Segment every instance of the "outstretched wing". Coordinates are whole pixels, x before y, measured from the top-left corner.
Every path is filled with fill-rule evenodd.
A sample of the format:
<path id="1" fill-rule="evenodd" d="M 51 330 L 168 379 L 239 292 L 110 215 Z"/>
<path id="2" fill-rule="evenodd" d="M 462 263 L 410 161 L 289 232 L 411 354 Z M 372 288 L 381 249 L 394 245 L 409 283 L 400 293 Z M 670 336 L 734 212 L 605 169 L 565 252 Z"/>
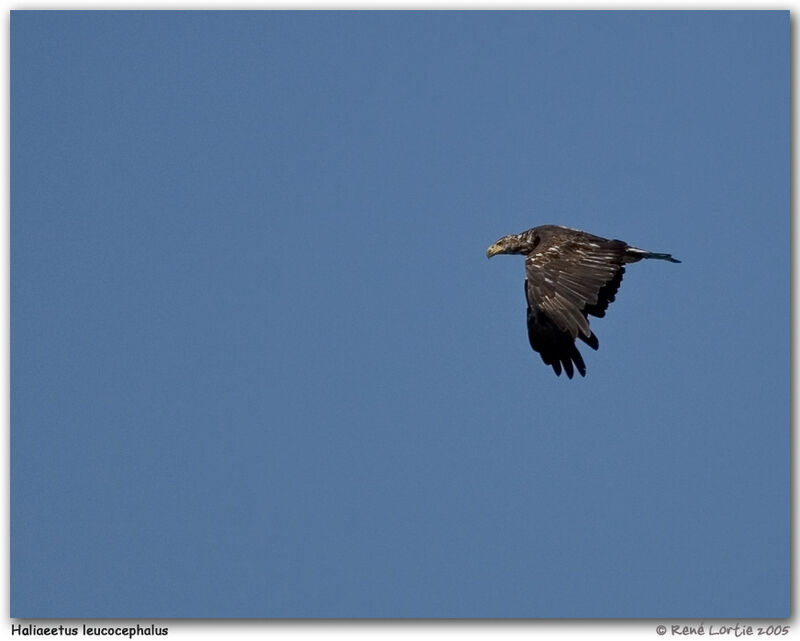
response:
<path id="1" fill-rule="evenodd" d="M 565 231 L 543 239 L 526 258 L 526 296 L 528 304 L 528 330 L 531 347 L 560 375 L 562 367 L 571 379 L 574 367 L 585 376 L 585 364 L 575 345 L 575 339 L 579 338 L 596 350 L 599 344 L 589 325 L 588 315 L 602 317 L 618 291 L 624 272 L 624 257 L 627 246 L 623 241 L 605 239 L 583 232 Z"/>

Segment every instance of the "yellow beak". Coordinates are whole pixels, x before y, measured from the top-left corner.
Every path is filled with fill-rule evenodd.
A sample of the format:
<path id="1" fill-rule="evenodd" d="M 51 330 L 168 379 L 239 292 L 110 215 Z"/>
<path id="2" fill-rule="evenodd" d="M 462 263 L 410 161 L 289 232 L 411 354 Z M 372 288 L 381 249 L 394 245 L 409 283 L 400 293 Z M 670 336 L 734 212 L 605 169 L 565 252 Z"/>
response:
<path id="1" fill-rule="evenodd" d="M 495 255 L 502 252 L 502 247 L 498 244 L 493 244 L 488 248 L 486 254 L 488 259 Z"/>

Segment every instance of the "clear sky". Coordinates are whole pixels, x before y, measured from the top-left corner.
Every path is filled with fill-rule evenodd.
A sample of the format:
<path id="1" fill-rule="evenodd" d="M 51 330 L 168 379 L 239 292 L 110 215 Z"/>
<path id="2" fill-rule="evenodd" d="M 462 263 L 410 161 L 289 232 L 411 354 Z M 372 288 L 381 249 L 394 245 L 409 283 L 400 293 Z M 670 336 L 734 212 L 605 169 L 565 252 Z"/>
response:
<path id="1" fill-rule="evenodd" d="M 786 617 L 789 610 L 789 12 L 74 13 L 14 12 L 11 18 L 11 617 Z M 558 378 L 527 345 L 522 258 L 484 255 L 498 237 L 544 223 L 564 224 L 681 258 L 679 265 L 652 260 L 630 266 L 607 318 L 591 320 L 601 349 L 583 348 L 587 378 Z"/>

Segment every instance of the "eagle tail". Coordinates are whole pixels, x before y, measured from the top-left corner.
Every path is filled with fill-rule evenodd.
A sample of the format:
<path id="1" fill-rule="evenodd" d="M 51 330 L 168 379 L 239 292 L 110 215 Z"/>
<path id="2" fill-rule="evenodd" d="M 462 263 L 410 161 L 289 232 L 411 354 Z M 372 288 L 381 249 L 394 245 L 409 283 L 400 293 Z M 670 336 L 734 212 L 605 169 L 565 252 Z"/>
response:
<path id="1" fill-rule="evenodd" d="M 680 263 L 681 261 L 674 258 L 671 254 L 663 253 L 648 252 L 642 257 L 648 259 L 656 259 L 665 260 L 674 263 Z"/>
<path id="2" fill-rule="evenodd" d="M 628 247 L 625 252 L 625 262 L 636 262 L 642 259 L 654 259 L 665 260 L 674 263 L 680 263 L 681 261 L 674 258 L 670 253 L 663 253 L 651 252 L 633 247 Z"/>

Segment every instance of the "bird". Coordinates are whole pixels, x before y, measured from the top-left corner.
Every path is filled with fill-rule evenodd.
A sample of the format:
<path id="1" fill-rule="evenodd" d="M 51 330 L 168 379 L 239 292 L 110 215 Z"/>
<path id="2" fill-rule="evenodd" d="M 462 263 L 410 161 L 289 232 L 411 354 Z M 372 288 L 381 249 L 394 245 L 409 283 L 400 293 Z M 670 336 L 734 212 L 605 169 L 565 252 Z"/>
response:
<path id="1" fill-rule="evenodd" d="M 596 351 L 600 342 L 590 327 L 588 316 L 604 317 L 609 304 L 614 301 L 625 271 L 625 265 L 645 259 L 655 259 L 681 263 L 670 254 L 646 251 L 616 239 L 610 240 L 584 231 L 558 225 L 541 225 L 520 233 L 503 236 L 487 249 L 487 259 L 499 254 L 520 254 L 525 256 L 525 293 L 527 304 L 527 327 L 530 346 L 559 377 L 563 369 L 571 380 L 576 369 L 585 378 L 586 366 L 576 344 L 577 338 Z"/>

